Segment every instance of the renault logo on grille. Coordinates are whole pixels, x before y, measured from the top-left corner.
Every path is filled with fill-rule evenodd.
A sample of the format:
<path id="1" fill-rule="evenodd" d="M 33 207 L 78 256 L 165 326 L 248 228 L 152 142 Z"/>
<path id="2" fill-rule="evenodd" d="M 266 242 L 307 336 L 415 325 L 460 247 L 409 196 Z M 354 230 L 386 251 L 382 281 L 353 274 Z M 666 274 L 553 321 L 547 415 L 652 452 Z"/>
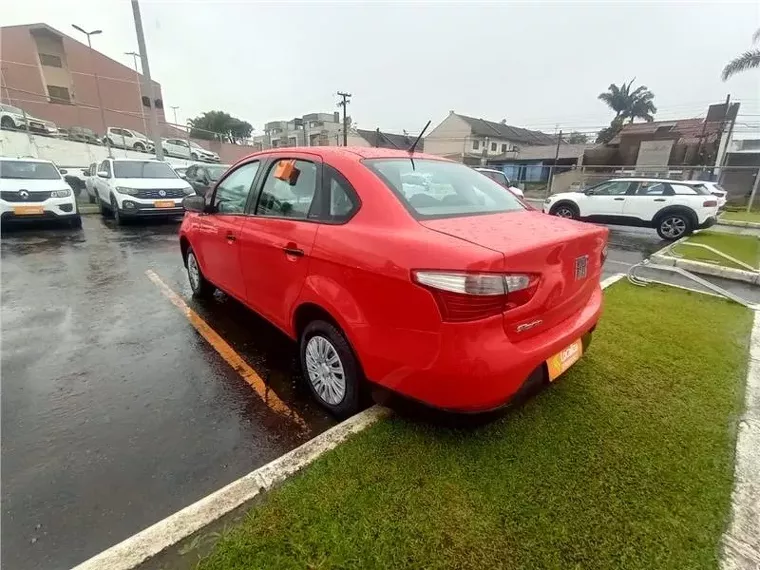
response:
<path id="1" fill-rule="evenodd" d="M 29 192 L 26 190 L 20 190 L 19 192 L 19 196 L 20 198 L 25 200 L 29 198 Z"/>
<path id="2" fill-rule="evenodd" d="M 587 275 L 588 255 L 579 257 L 575 259 L 575 280 L 586 279 Z"/>
<path id="3" fill-rule="evenodd" d="M 159 190 L 158 192 L 159 196 L 164 197 L 166 196 L 166 191 L 164 190 Z"/>

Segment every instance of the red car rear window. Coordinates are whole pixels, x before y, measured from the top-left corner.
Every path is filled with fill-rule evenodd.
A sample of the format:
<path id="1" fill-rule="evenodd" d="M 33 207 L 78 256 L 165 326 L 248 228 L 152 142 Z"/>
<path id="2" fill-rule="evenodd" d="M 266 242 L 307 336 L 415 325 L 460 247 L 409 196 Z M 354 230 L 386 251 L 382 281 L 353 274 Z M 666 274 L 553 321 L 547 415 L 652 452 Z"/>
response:
<path id="1" fill-rule="evenodd" d="M 364 165 L 377 174 L 415 217 L 421 219 L 462 216 L 523 210 L 527 209 L 515 196 L 508 192 L 499 184 L 462 164 L 444 161 L 424 159 L 394 159 L 368 159 L 363 161 Z"/>

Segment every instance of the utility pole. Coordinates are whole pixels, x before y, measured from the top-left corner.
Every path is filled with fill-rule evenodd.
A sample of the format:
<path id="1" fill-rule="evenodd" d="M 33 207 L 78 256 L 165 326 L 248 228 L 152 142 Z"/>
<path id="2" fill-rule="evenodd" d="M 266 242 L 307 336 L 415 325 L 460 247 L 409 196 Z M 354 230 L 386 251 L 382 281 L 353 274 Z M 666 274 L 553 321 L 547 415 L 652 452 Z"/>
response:
<path id="1" fill-rule="evenodd" d="M 143 126 L 143 134 L 147 135 L 147 123 L 144 110 L 144 106 L 142 100 L 142 88 L 140 75 L 138 69 L 137 59 L 141 55 L 138 53 L 133 51 L 131 52 L 125 52 L 125 55 L 131 55 L 133 58 L 133 64 L 135 68 L 136 81 L 138 86 L 139 104 Z"/>
<path id="2" fill-rule="evenodd" d="M 755 178 L 750 197 L 748 203 L 746 211 L 750 213 L 757 193 L 758 187 L 759 182 L 760 184 L 760 169 L 759 167 L 755 175 Z"/>
<path id="3" fill-rule="evenodd" d="M 342 98 L 342 101 L 337 104 L 343 108 L 343 146 L 347 146 L 347 104 L 350 102 L 351 94 L 346 92 L 338 92 L 337 95 Z"/>
<path id="4" fill-rule="evenodd" d="M 564 131 L 560 130 L 558 135 L 554 161 L 550 168 L 548 180 L 547 193 L 547 197 L 551 194 L 551 190 L 553 182 L 554 171 L 556 164 L 558 160 L 560 146 L 562 139 L 563 132 Z"/>
<path id="5" fill-rule="evenodd" d="M 91 36 L 101 34 L 103 30 L 95 30 L 88 32 L 75 24 L 71 26 L 78 31 L 86 35 L 90 52 L 90 60 L 92 71 L 96 84 L 96 90 L 100 112 L 104 135 L 106 135 L 108 126 L 106 122 L 105 114 L 102 101 L 99 83 L 95 62 L 95 57 L 91 43 Z M 110 139 L 106 136 L 106 144 L 109 158 L 112 158 L 112 151 L 110 141 Z"/>
<path id="6" fill-rule="evenodd" d="M 131 0 L 139 51 L 141 55 L 141 61 L 143 73 L 146 80 L 148 92 L 148 96 L 150 100 L 150 124 L 152 132 L 147 135 L 153 139 L 157 160 L 163 160 L 164 156 L 161 138 L 155 106 L 155 91 L 151 77 L 146 47 L 138 0 Z"/>

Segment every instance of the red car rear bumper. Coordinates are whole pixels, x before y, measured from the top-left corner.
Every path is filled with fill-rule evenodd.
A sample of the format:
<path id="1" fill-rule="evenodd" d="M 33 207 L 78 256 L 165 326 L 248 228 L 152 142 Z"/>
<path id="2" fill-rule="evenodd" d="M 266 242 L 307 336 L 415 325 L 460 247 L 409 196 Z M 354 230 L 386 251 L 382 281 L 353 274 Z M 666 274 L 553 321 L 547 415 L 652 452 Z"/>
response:
<path id="1" fill-rule="evenodd" d="M 535 370 L 542 367 L 545 361 L 585 335 L 595 327 L 602 310 L 602 290 L 597 286 L 583 308 L 557 326 L 540 334 L 516 343 L 507 339 L 501 316 L 472 323 L 444 324 L 437 334 L 406 331 L 402 334 L 397 331 L 393 338 L 375 339 L 387 349 L 385 355 L 401 352 L 405 356 L 404 363 L 377 354 L 363 362 L 368 378 L 384 387 L 434 407 L 453 411 L 474 412 L 490 410 L 507 404 Z"/>

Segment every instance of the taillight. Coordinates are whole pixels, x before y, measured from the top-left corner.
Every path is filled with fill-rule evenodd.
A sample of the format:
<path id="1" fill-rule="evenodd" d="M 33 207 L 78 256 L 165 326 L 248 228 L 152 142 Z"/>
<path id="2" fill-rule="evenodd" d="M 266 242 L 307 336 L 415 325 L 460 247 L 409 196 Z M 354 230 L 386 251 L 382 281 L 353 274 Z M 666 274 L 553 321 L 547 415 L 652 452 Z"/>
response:
<path id="1" fill-rule="evenodd" d="M 511 274 L 467 273 L 428 271 L 412 271 L 414 281 L 432 292 L 444 321 L 459 322 L 476 320 L 499 314 L 527 303 L 535 294 L 539 281 L 539 276 L 534 274 Z"/>
<path id="2" fill-rule="evenodd" d="M 713 207 L 717 206 L 717 201 L 713 200 L 707 200 L 703 202 L 703 207 Z"/>

